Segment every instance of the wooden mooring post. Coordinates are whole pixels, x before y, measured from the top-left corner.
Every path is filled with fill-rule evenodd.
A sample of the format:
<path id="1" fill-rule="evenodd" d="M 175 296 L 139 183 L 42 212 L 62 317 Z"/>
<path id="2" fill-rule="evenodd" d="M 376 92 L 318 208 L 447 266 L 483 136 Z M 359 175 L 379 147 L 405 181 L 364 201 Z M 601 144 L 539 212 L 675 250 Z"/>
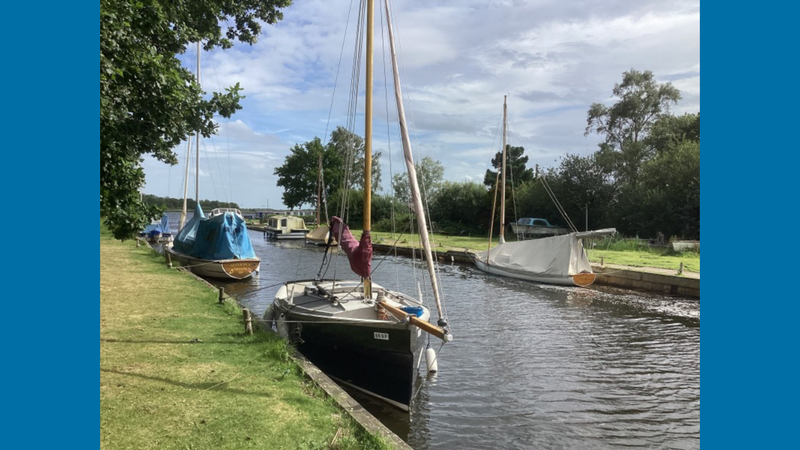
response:
<path id="1" fill-rule="evenodd" d="M 678 275 L 681 275 L 683 273 L 684 269 L 684 264 L 682 261 L 679 266 L 678 273 Z"/>
<path id="2" fill-rule="evenodd" d="M 171 256 L 169 252 L 164 252 L 166 253 L 167 261 L 167 265 L 170 269 L 171 268 L 173 267 L 171 259 Z"/>
<path id="3" fill-rule="evenodd" d="M 251 315 L 249 309 L 245 308 L 241 311 L 243 311 L 243 317 L 245 324 L 245 332 L 251 335 L 253 334 L 252 321 Z"/>
<path id="4" fill-rule="evenodd" d="M 224 301 L 224 287 L 218 287 L 219 293 L 218 301 L 221 305 Z"/>

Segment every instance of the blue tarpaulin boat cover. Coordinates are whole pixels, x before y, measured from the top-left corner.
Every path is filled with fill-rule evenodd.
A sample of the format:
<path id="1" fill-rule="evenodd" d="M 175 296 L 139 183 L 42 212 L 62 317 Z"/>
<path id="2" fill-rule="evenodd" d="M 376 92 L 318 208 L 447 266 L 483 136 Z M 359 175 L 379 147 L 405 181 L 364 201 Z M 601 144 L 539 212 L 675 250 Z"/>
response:
<path id="1" fill-rule="evenodd" d="M 196 206 L 194 215 L 178 233 L 174 241 L 173 248 L 186 255 L 202 259 L 216 260 L 256 258 L 247 230 L 244 220 L 232 212 L 228 212 L 208 218 L 205 217 L 199 202 Z"/>
<path id="2" fill-rule="evenodd" d="M 160 234 L 170 234 L 169 223 L 169 219 L 167 214 L 163 214 L 160 223 L 151 223 L 139 234 L 145 236 L 154 236 Z"/>

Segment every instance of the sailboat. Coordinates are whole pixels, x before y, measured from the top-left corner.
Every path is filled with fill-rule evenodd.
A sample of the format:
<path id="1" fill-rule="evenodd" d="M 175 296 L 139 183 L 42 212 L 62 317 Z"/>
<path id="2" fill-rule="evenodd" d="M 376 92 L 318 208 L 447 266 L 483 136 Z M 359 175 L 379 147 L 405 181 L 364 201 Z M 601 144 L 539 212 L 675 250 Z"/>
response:
<path id="1" fill-rule="evenodd" d="M 173 237 L 170 231 L 169 223 L 169 219 L 166 213 L 164 213 L 160 221 L 152 221 L 144 230 L 139 233 L 139 238 L 145 240 L 151 244 L 160 244 L 166 246 L 172 245 Z"/>
<path id="2" fill-rule="evenodd" d="M 500 231 L 499 244 L 491 249 L 491 228 L 489 235 L 489 249 L 481 252 L 467 252 L 478 269 L 492 274 L 536 282 L 560 285 L 585 287 L 591 285 L 596 279 L 583 246 L 582 239 L 602 237 L 615 234 L 616 230 L 612 228 L 591 231 L 579 232 L 572 226 L 572 232 L 562 235 L 515 242 L 506 242 L 504 237 L 505 227 L 505 198 L 507 150 L 506 145 L 507 113 L 507 99 L 504 95 L 503 116 L 503 148 L 501 170 L 502 180 L 498 188 L 501 194 L 500 217 Z"/>
<path id="3" fill-rule="evenodd" d="M 306 235 L 306 243 L 309 244 L 324 246 L 337 246 L 338 244 L 335 238 L 331 235 L 329 226 L 327 225 L 329 221 L 327 213 L 327 205 L 325 212 L 326 217 L 325 224 L 321 224 L 321 205 L 325 187 L 323 178 L 322 161 L 322 156 L 320 153 L 318 163 L 317 191 L 316 214 L 316 219 L 317 227 Z"/>
<path id="4" fill-rule="evenodd" d="M 407 411 L 415 393 L 415 384 L 419 382 L 418 371 L 424 353 L 428 356 L 435 351 L 429 348 L 423 352 L 428 333 L 446 342 L 453 340 L 447 322 L 444 317 L 425 219 L 404 114 L 389 8 L 387 2 L 386 13 L 399 121 L 415 212 L 439 317 L 436 325 L 431 323 L 431 312 L 421 301 L 401 292 L 392 291 L 371 281 L 372 244 L 371 239 L 372 96 L 373 0 L 367 0 L 366 17 L 366 109 L 364 176 L 364 214 L 363 231 L 360 240 L 356 240 L 345 223 L 338 217 L 331 217 L 331 230 L 349 259 L 350 269 L 361 278 L 355 280 L 317 279 L 286 282 L 278 291 L 264 318 L 267 323 L 273 323 L 281 335 L 290 339 L 307 358 L 328 375 L 338 381 Z"/>
<path id="5" fill-rule="evenodd" d="M 240 212 L 234 209 L 215 209 L 209 217 L 205 216 L 200 204 L 199 189 L 199 133 L 195 136 L 196 150 L 196 190 L 195 195 L 196 203 L 193 217 L 185 223 L 187 198 L 189 144 L 187 147 L 187 163 L 184 184 L 184 200 L 179 233 L 175 236 L 172 247 L 165 248 L 165 254 L 171 264 L 177 263 L 198 275 L 204 277 L 238 280 L 248 278 L 260 269 L 260 259 L 256 256 L 249 237 L 245 221 Z M 200 82 L 200 43 L 197 42 L 197 81 Z"/>

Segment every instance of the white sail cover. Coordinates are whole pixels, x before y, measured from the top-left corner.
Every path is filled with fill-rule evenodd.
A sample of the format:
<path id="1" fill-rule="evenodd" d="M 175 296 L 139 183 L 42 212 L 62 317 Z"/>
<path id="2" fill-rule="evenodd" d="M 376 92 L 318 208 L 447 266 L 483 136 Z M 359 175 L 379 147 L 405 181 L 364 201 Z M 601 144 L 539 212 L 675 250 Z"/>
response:
<path id="1" fill-rule="evenodd" d="M 592 273 L 591 266 L 585 254 L 582 243 L 575 233 L 565 235 L 524 241 L 503 243 L 488 251 L 488 265 L 510 272 L 514 272 L 524 275 L 543 275 L 555 277 L 571 276 L 581 273 Z M 476 253 L 477 260 L 487 263 L 487 251 Z"/>

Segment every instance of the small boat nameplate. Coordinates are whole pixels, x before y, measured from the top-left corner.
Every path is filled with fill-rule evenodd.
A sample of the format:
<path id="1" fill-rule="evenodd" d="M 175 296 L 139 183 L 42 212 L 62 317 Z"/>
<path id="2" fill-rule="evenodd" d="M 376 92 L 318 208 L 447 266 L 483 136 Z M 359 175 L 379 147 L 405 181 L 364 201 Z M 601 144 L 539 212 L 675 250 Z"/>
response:
<path id="1" fill-rule="evenodd" d="M 374 332 L 374 339 L 381 340 L 389 340 L 389 334 L 387 333 L 378 332 Z"/>

